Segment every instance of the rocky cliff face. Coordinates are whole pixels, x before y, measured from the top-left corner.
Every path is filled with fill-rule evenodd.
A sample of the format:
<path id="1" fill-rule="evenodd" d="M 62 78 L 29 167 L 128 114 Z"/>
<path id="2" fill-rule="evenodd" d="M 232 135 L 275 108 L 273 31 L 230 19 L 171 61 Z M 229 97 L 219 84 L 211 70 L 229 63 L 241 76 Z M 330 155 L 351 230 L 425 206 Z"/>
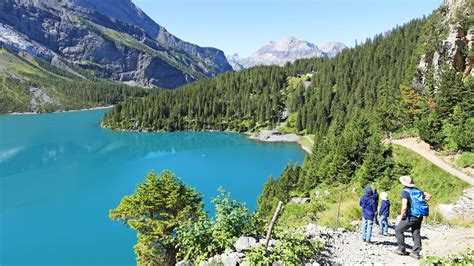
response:
<path id="1" fill-rule="evenodd" d="M 324 45 L 322 49 L 315 45 L 306 41 L 299 40 L 293 37 L 287 37 L 277 42 L 271 42 L 264 46 L 247 58 L 241 58 L 235 54 L 232 56 L 227 56 L 227 58 L 235 70 L 239 70 L 243 68 L 247 68 L 258 65 L 283 65 L 288 62 L 292 62 L 298 59 L 301 59 L 315 57 L 332 57 L 347 47 L 343 44 L 339 42 L 332 42 Z"/>
<path id="2" fill-rule="evenodd" d="M 17 52 L 24 51 L 54 64 L 62 63 L 86 70 L 98 77 L 147 86 L 155 86 L 167 88 L 174 88 L 203 77 L 212 77 L 222 72 L 232 70 L 222 51 L 212 48 L 203 48 L 183 41 L 170 34 L 162 27 L 155 23 L 129 0 L 1 0 L 0 5 L 0 31 L 9 32 L 8 38 L 2 34 L 0 41 L 9 49 Z"/>
<path id="3" fill-rule="evenodd" d="M 474 61 L 473 46 L 474 42 L 473 38 L 474 30 L 474 26 L 471 18 L 474 5 L 473 1 L 465 0 L 445 0 L 443 6 L 436 11 L 432 17 L 432 25 L 430 35 L 425 41 L 425 51 L 420 60 L 418 67 L 418 73 L 413 81 L 413 88 L 423 88 L 430 74 L 436 88 L 439 84 L 443 66 L 451 67 L 455 69 L 466 77 L 470 75 L 474 77 L 474 71 L 473 67 Z"/>

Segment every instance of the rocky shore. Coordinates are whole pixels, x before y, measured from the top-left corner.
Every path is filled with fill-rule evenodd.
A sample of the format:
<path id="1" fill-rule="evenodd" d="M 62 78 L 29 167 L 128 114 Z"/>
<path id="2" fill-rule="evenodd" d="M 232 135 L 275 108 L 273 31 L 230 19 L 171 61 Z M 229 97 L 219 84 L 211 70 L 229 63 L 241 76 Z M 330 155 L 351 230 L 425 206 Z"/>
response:
<path id="1" fill-rule="evenodd" d="M 279 132 L 276 128 L 272 130 L 261 130 L 260 132 L 256 133 L 250 133 L 248 137 L 249 139 L 267 142 L 296 142 L 300 141 L 302 137 L 300 135 L 294 134 L 287 134 Z"/>
<path id="2" fill-rule="evenodd" d="M 68 110 L 56 111 L 47 113 L 33 112 L 17 112 L 6 114 L 7 115 L 32 115 L 41 114 L 58 113 L 77 112 L 86 111 L 99 110 L 104 109 L 108 109 L 114 107 L 114 105 L 112 105 L 108 106 L 96 107 L 88 108 L 73 110 Z"/>

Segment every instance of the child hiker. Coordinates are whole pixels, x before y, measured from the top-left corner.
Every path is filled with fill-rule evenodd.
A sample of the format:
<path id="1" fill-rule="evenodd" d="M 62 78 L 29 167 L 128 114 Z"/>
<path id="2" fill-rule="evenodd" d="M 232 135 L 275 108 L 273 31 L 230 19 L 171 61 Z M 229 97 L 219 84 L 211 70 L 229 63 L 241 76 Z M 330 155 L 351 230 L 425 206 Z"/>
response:
<path id="1" fill-rule="evenodd" d="M 360 200 L 360 205 L 362 209 L 363 222 L 362 225 L 362 240 L 369 244 L 371 241 L 372 228 L 375 215 L 377 211 L 377 204 L 374 199 L 373 194 L 372 188 L 368 185 L 364 190 L 364 194 Z"/>
<path id="2" fill-rule="evenodd" d="M 388 197 L 387 193 L 386 192 L 382 192 L 380 196 L 381 200 L 382 200 L 380 209 L 379 211 L 380 219 L 379 223 L 380 227 L 379 235 L 388 235 L 388 224 L 387 220 L 390 214 L 390 202 L 387 197 Z"/>

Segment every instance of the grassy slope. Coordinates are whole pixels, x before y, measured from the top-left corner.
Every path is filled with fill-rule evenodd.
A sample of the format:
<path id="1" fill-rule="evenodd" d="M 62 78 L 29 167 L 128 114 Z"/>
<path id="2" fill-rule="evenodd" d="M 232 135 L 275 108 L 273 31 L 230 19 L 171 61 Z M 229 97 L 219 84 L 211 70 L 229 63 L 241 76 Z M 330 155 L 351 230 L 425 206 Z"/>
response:
<path id="1" fill-rule="evenodd" d="M 319 199 L 314 198 L 316 190 L 311 193 L 312 203 L 299 205 L 291 203 L 286 205 L 279 221 L 279 225 L 288 228 L 294 228 L 316 221 L 319 225 L 334 227 L 338 209 L 338 200 L 341 190 L 343 193 L 339 226 L 350 229 L 352 221 L 360 219 L 361 215 L 359 204 L 359 198 L 361 194 L 360 186 L 356 185 L 347 185 L 335 188 L 321 188 L 317 190 L 321 195 Z M 431 193 L 433 197 L 430 203 L 432 214 L 428 219 L 428 221 L 433 219 L 440 220 L 438 214 L 434 211 L 437 205 L 443 203 L 451 203 L 456 202 L 459 197 L 468 186 L 467 184 L 453 176 L 445 172 L 422 157 L 407 149 L 399 146 L 393 146 L 395 161 L 402 161 L 409 164 L 413 167 L 410 174 L 414 177 L 415 182 L 420 189 Z M 400 209 L 400 196 L 402 187 L 395 179 L 394 183 L 388 192 L 392 205 L 391 217 L 395 219 Z M 324 190 L 330 191 L 329 195 L 325 196 Z"/>

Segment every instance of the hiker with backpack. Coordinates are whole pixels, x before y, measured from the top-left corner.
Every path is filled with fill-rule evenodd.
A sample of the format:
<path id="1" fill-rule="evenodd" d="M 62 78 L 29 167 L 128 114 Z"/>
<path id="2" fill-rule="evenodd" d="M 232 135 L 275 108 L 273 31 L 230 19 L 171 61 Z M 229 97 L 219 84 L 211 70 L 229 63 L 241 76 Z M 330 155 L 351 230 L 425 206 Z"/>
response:
<path id="1" fill-rule="evenodd" d="M 373 191 L 371 187 L 367 186 L 364 190 L 364 194 L 360 200 L 360 205 L 362 209 L 363 222 L 362 225 L 362 240 L 370 245 L 371 242 L 371 237 L 374 220 L 377 210 L 377 204 L 374 199 L 373 195 Z"/>
<path id="2" fill-rule="evenodd" d="M 420 232 L 422 223 L 424 217 L 429 215 L 429 206 L 427 202 L 431 197 L 431 195 L 416 188 L 410 176 L 403 176 L 398 179 L 404 186 L 402 193 L 402 205 L 400 215 L 400 221 L 395 230 L 398 248 L 394 252 L 399 255 L 406 255 L 404 232 L 405 232 L 411 229 L 414 242 L 413 248 L 409 254 L 412 257 L 416 259 L 420 259 L 420 253 L 422 244 Z"/>

